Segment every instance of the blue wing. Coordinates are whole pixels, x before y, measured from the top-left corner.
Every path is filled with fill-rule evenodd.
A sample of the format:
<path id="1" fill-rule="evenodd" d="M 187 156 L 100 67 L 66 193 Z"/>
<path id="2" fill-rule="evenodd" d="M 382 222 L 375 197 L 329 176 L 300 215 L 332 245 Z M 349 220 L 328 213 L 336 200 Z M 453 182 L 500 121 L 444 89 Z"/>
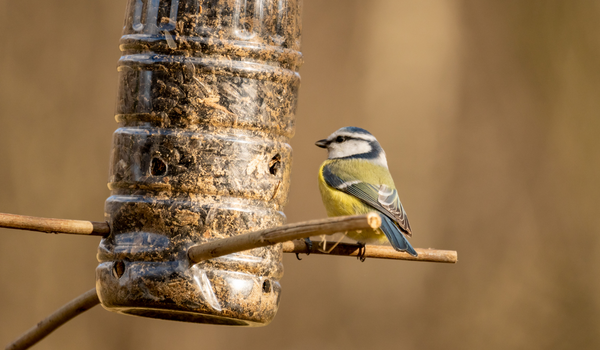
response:
<path id="1" fill-rule="evenodd" d="M 385 185 L 373 185 L 353 178 L 343 179 L 333 173 L 328 165 L 323 166 L 323 178 L 329 186 L 360 199 L 365 204 L 382 213 L 382 224 L 381 229 L 384 233 L 394 248 L 399 251 L 405 251 L 413 256 L 417 256 L 416 252 L 404 236 L 403 232 L 410 235 L 411 231 L 406 214 L 397 196 L 397 191 Z"/>

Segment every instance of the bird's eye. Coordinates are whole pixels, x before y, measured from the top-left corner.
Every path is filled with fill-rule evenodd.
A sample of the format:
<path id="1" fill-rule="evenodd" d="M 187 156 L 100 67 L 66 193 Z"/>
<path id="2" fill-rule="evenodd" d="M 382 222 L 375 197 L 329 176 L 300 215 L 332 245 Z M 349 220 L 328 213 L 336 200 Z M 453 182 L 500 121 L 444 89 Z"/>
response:
<path id="1" fill-rule="evenodd" d="M 341 143 L 345 141 L 346 139 L 346 138 L 342 136 L 338 136 L 336 139 L 337 144 L 338 143 Z"/>

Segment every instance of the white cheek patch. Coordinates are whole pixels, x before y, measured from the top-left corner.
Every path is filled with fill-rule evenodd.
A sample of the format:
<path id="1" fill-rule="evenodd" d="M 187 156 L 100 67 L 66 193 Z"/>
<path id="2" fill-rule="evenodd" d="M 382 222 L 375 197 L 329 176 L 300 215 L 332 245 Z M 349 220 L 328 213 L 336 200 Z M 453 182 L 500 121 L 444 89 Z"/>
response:
<path id="1" fill-rule="evenodd" d="M 371 152 L 372 148 L 368 142 L 361 140 L 349 140 L 342 143 L 334 143 L 330 144 L 329 149 L 329 159 L 340 158 L 346 157 L 354 155 L 367 153 Z"/>
<path id="2" fill-rule="evenodd" d="M 373 163 L 384 167 L 387 168 L 388 168 L 386 156 L 384 151 L 382 149 L 378 157 L 373 160 Z"/>

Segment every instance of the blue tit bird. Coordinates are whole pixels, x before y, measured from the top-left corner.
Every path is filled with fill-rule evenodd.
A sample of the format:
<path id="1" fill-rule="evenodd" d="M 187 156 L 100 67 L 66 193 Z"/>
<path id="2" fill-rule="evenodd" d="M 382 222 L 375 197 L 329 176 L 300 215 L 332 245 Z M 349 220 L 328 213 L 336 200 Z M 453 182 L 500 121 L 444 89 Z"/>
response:
<path id="1" fill-rule="evenodd" d="M 328 216 L 357 215 L 375 211 L 379 213 L 382 219 L 381 229 L 376 230 L 348 231 L 347 236 L 362 244 L 370 243 L 385 244 L 389 241 L 395 250 L 406 252 L 416 257 L 417 253 L 410 244 L 405 236 L 412 236 L 411 228 L 405 211 L 399 199 L 397 191 L 387 165 L 386 154 L 374 136 L 366 130 L 356 127 L 343 127 L 332 134 L 327 138 L 316 142 L 316 146 L 328 149 L 328 158 L 320 167 L 318 177 L 320 191 Z"/>

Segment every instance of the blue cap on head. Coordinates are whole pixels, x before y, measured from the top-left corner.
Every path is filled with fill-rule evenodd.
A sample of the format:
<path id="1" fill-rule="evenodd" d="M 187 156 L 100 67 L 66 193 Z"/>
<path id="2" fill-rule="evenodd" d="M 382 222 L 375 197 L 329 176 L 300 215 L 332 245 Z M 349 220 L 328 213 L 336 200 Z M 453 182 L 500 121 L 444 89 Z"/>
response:
<path id="1" fill-rule="evenodd" d="M 343 131 L 351 133 L 363 134 L 372 135 L 371 133 L 364 129 L 357 127 L 351 126 L 347 126 L 349 127 L 344 127 L 338 130 L 339 131 Z"/>

